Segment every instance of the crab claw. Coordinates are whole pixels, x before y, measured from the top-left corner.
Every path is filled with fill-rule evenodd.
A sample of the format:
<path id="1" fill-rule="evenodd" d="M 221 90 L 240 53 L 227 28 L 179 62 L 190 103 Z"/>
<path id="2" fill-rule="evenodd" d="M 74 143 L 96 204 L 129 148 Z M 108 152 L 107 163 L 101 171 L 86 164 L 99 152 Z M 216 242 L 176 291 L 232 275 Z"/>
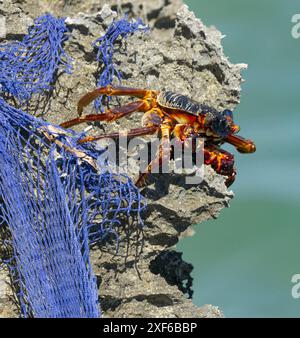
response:
<path id="1" fill-rule="evenodd" d="M 240 130 L 240 126 L 236 125 L 233 125 L 231 128 L 232 134 L 235 134 L 239 132 Z"/>
<path id="2" fill-rule="evenodd" d="M 241 153 L 253 153 L 256 151 L 256 147 L 253 141 L 251 140 L 244 139 L 243 137 L 235 135 L 228 135 L 225 140 L 229 143 L 235 146 L 238 152 L 239 151 Z"/>

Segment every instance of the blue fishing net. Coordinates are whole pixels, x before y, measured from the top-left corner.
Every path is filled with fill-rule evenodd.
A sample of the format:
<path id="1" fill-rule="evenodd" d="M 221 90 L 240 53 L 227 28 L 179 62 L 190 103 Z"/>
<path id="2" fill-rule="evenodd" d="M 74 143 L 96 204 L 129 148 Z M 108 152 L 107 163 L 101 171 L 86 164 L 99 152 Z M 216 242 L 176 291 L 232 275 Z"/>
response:
<path id="1" fill-rule="evenodd" d="M 0 59 L 1 65 L 0 82 L 2 86 L 2 94 L 0 100 L 0 248 L 6 250 L 7 256 L 2 259 L 8 266 L 23 317 L 99 317 L 100 313 L 98 302 L 97 287 L 89 257 L 89 248 L 92 243 L 100 243 L 110 236 L 117 238 L 116 228 L 130 217 L 141 225 L 140 214 L 144 207 L 143 200 L 138 190 L 127 176 L 113 173 L 97 160 L 104 150 L 97 150 L 91 145 L 79 145 L 77 140 L 83 136 L 71 131 L 66 131 L 34 117 L 10 105 L 5 99 L 5 92 L 21 101 L 29 99 L 32 95 L 48 89 L 59 69 L 70 70 L 63 47 L 66 30 L 63 20 L 58 20 L 49 15 L 37 19 L 22 43 L 18 43 L 2 46 Z M 26 59 L 28 63 L 28 75 L 26 65 Z"/>
<path id="2" fill-rule="evenodd" d="M 34 25 L 29 28 L 29 32 L 21 42 L 6 44 L 0 46 L 0 67 L 1 71 L 0 80 L 0 92 L 9 94 L 21 102 L 28 101 L 33 94 L 40 93 L 49 89 L 55 78 L 58 67 L 61 69 L 70 73 L 71 69 L 70 60 L 64 51 L 63 46 L 64 41 L 68 38 L 67 34 L 67 30 L 64 19 L 58 19 L 49 14 L 46 14 L 36 19 Z"/>
<path id="3" fill-rule="evenodd" d="M 93 44 L 97 51 L 97 60 L 100 64 L 100 68 L 101 70 L 100 75 L 97 81 L 97 87 L 104 87 L 112 83 L 115 77 L 116 77 L 120 84 L 121 83 L 122 77 L 122 72 L 116 66 L 113 60 L 113 56 L 116 48 L 116 43 L 121 39 L 127 38 L 130 35 L 136 32 L 145 32 L 149 31 L 149 27 L 144 25 L 141 19 L 134 20 L 130 22 L 127 17 L 117 20 L 113 21 L 111 25 L 108 28 L 105 34 L 99 38 L 95 40 Z M 95 101 L 95 107 L 96 111 L 103 111 L 104 109 L 102 103 L 102 96 Z"/>
<path id="4" fill-rule="evenodd" d="M 89 245 L 96 241 L 102 240 L 109 234 L 114 234 L 114 228 L 119 225 L 122 214 L 139 214 L 143 207 L 142 200 L 139 192 L 127 177 L 114 174 L 91 165 L 99 154 L 96 150 L 93 156 L 91 148 L 87 153 L 84 148 L 77 145 L 78 134 L 60 134 L 59 130 L 14 108 L 0 100 L 0 193 L 2 199 L 0 206 L 1 226 L 9 226 L 11 236 L 11 244 L 14 253 L 12 258 L 8 263 L 13 272 L 13 279 L 19 284 L 18 296 L 24 316 L 32 315 L 36 317 L 99 317 L 96 284 L 89 261 Z"/>

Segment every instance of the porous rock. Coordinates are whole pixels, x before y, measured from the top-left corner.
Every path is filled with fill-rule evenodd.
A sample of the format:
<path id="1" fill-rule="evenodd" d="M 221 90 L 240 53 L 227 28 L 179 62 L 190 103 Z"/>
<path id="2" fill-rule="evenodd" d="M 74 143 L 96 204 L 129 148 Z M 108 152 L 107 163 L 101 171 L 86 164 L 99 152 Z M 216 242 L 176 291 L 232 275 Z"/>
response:
<path id="1" fill-rule="evenodd" d="M 73 60 L 73 75 L 61 74 L 55 85 L 51 98 L 43 101 L 36 102 L 29 108 L 29 112 L 57 124 L 76 116 L 76 104 L 79 97 L 95 88 L 98 65 L 91 42 L 103 34 L 114 18 L 121 15 L 115 11 L 128 12 L 131 17 L 141 16 L 150 26 L 151 31 L 145 34 L 138 33 L 123 41 L 115 52 L 114 59 L 117 66 L 123 73 L 123 85 L 142 88 L 167 89 L 184 94 L 218 109 L 233 108 L 239 103 L 241 78 L 240 71 L 247 66 L 243 64 L 231 64 L 225 56 L 221 45 L 222 35 L 216 28 L 207 28 L 180 0 L 134 1 L 123 1 L 120 9 L 117 1 L 110 1 L 110 7 L 102 1 L 70 1 L 66 0 L 57 2 L 47 10 L 56 14 L 64 13 L 70 32 L 70 38 L 65 47 Z M 161 176 L 142 191 L 149 205 L 143 215 L 144 225 L 143 229 L 128 222 L 121 225 L 117 231 L 120 237 L 118 252 L 114 241 L 109 241 L 104 245 L 92 247 L 91 254 L 93 268 L 98 280 L 102 314 L 106 317 L 221 317 L 222 313 L 217 307 L 210 305 L 198 307 L 187 297 L 192 295 L 192 286 L 190 274 L 192 267 L 181 259 L 173 250 L 180 237 L 188 232 L 191 226 L 219 216 L 221 209 L 228 206 L 233 193 L 226 188 L 223 177 L 216 174 L 210 167 L 206 167 L 204 182 L 198 185 L 186 185 L 184 176 L 173 174 Z M 140 126 L 142 114 L 138 113 L 109 125 L 93 125 L 90 134 L 95 134 L 133 128 Z M 43 1 L 38 5 L 31 6 L 31 0 L 16 1 L 8 0 L 25 16 L 24 23 L 45 11 L 45 5 Z M 87 114 L 92 112 L 92 105 L 83 112 Z M 7 42 L 13 37 L 13 33 L 8 33 Z M 73 128 L 81 131 L 86 125 Z M 121 99 L 118 104 L 124 103 L 128 99 Z M 167 270 L 170 266 L 174 267 L 173 271 Z"/>
<path id="2" fill-rule="evenodd" d="M 18 311 L 14 300 L 15 300 L 11 286 L 9 274 L 7 268 L 2 268 L 4 269 L 0 269 L 0 318 L 4 318 L 17 317 L 18 315 Z"/>

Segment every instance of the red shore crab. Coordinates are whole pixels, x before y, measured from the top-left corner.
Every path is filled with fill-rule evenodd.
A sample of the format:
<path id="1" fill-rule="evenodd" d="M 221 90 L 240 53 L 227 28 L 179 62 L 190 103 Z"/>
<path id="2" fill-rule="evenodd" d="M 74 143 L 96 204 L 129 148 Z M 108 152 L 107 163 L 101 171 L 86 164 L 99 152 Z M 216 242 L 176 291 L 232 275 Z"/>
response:
<path id="1" fill-rule="evenodd" d="M 78 117 L 74 119 L 61 124 L 62 127 L 67 128 L 84 122 L 99 121 L 103 121 L 110 122 L 129 115 L 135 112 L 144 112 L 141 128 L 132 129 L 127 133 L 128 137 L 156 134 L 161 138 L 162 142 L 156 158 L 150 162 L 146 171 L 140 175 L 136 183 L 137 186 L 141 187 L 145 185 L 147 177 L 150 174 L 153 167 L 161 164 L 165 159 L 162 149 L 163 145 L 168 147 L 171 138 L 176 138 L 183 142 L 190 138 L 200 137 L 204 139 L 204 163 L 211 166 L 216 172 L 226 177 L 226 183 L 228 187 L 233 183 L 236 175 L 236 171 L 234 167 L 234 156 L 230 153 L 220 148 L 221 145 L 226 142 L 233 145 L 240 153 L 253 153 L 256 149 L 254 142 L 236 135 L 240 130 L 238 126 L 234 124 L 232 111 L 229 110 L 219 111 L 213 108 L 195 101 L 186 96 L 168 91 L 157 91 L 153 90 L 106 86 L 88 93 L 81 98 L 78 103 Z M 101 95 L 114 96 L 132 96 L 138 98 L 138 100 L 113 109 L 109 109 L 101 114 L 82 115 L 83 108 Z M 112 133 L 95 136 L 88 136 L 78 141 L 81 143 L 94 141 L 109 137 L 114 138 L 118 137 L 119 133 Z"/>

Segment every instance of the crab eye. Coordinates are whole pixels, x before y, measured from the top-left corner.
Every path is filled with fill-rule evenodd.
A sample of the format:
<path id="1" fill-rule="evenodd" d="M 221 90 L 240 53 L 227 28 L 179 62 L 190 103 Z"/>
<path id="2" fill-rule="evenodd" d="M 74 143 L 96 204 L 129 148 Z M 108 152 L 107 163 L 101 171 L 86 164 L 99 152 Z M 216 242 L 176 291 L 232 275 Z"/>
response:
<path id="1" fill-rule="evenodd" d="M 223 116 L 230 117 L 232 120 L 233 118 L 233 112 L 231 110 L 227 109 L 223 111 L 222 114 Z"/>
<path id="2" fill-rule="evenodd" d="M 221 136 L 221 137 L 225 137 L 226 136 L 230 133 L 231 130 L 230 125 L 227 119 L 227 118 L 220 114 L 220 115 L 215 117 L 212 121 L 211 126 L 212 131 Z"/>

